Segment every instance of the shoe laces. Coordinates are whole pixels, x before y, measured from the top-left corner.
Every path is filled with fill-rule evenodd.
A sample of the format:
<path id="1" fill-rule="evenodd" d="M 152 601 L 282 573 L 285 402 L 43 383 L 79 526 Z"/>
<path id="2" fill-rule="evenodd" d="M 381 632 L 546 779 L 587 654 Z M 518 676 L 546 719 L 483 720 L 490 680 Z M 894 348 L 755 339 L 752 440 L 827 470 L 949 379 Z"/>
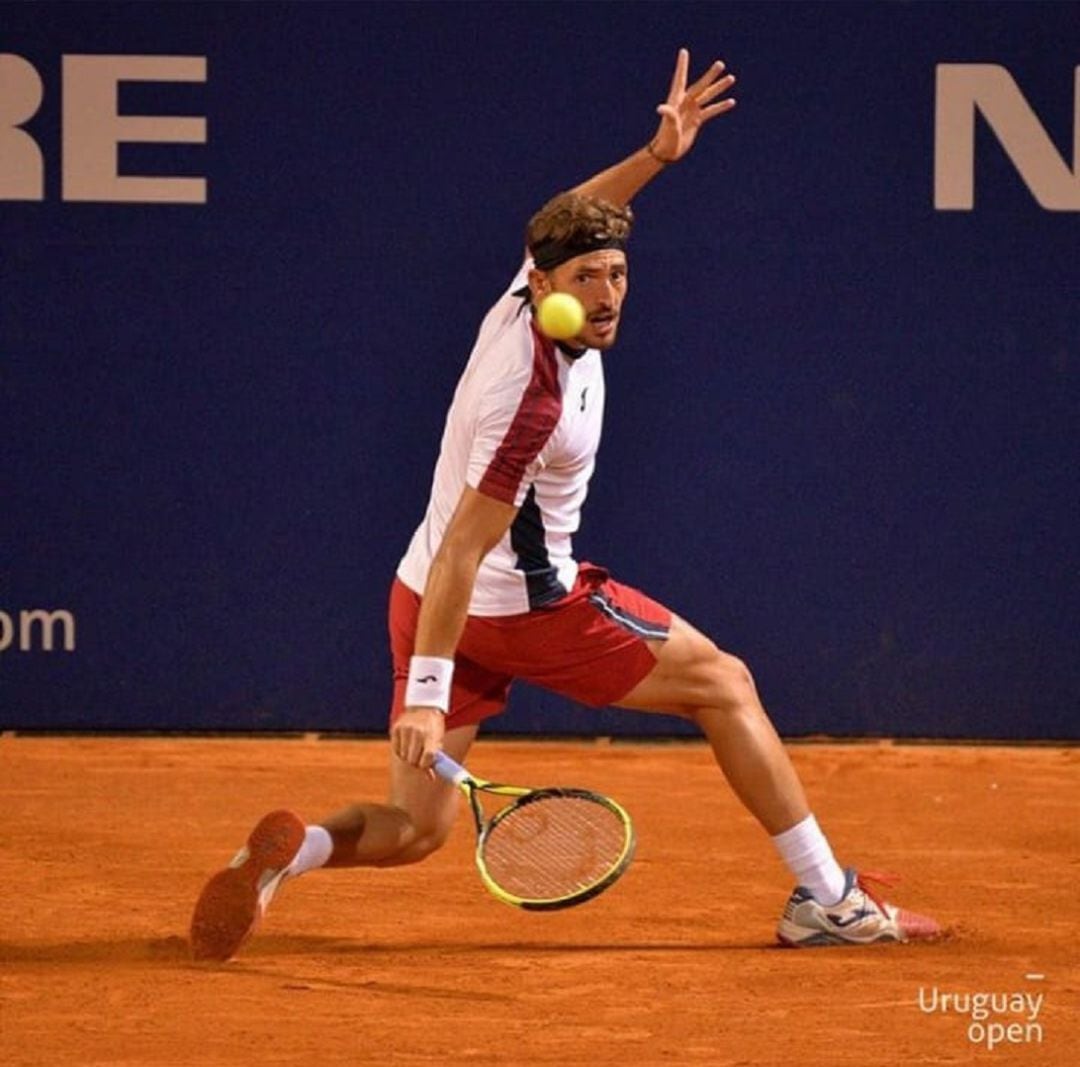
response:
<path id="1" fill-rule="evenodd" d="M 884 902 L 868 883 L 872 883 L 892 889 L 902 880 L 897 874 L 891 872 L 869 871 L 863 871 L 856 876 L 856 884 L 880 909 L 884 910 Z"/>

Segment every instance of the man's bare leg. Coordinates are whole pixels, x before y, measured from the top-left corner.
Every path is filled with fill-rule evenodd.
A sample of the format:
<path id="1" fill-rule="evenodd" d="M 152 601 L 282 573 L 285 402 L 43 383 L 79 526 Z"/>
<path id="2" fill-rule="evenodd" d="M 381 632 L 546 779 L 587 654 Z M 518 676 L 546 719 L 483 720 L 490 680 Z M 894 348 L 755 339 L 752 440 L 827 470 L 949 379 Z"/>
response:
<path id="1" fill-rule="evenodd" d="M 783 833 L 810 814 L 804 790 L 786 751 L 762 705 L 749 671 L 737 658 L 723 652 L 685 621 L 673 616 L 670 637 L 665 641 L 648 642 L 658 661 L 652 672 L 619 702 L 619 707 L 681 715 L 697 721 L 710 743 L 716 759 L 738 797 L 771 836 Z"/>
<path id="2" fill-rule="evenodd" d="M 389 797 L 385 804 L 361 802 L 347 806 L 320 822 L 332 837 L 333 849 L 326 867 L 395 866 L 418 862 L 435 850 L 446 840 L 458 811 L 459 789 L 432 774 L 408 765 L 391 753 Z M 448 730 L 442 747 L 455 761 L 464 762 L 478 727 L 471 725 Z"/>
<path id="3" fill-rule="evenodd" d="M 808 805 L 802 785 L 782 743 L 763 708 L 748 668 L 737 658 L 718 649 L 713 642 L 683 620 L 673 616 L 668 640 L 649 643 L 658 661 L 650 674 L 619 702 L 619 706 L 640 710 L 676 713 L 696 721 L 710 742 L 715 758 L 740 800 L 769 834 L 781 858 L 796 880 L 824 904 L 834 904 L 846 894 L 847 880 Z"/>
<path id="4" fill-rule="evenodd" d="M 799 884 L 786 905 L 777 931 L 780 941 L 792 945 L 857 944 L 939 937 L 941 930 L 936 921 L 885 903 L 868 893 L 851 871 L 845 873 L 837 864 L 827 840 L 810 811 L 798 776 L 760 701 L 750 673 L 738 659 L 723 652 L 683 620 L 674 617 L 668 641 L 649 643 L 658 661 L 652 672 L 618 703 L 627 708 L 681 714 L 700 724 L 724 773 L 739 798 L 771 836 L 779 854 Z"/>
<path id="5" fill-rule="evenodd" d="M 225 961 L 233 956 L 257 928 L 277 890 L 287 879 L 321 866 L 390 866 L 417 862 L 442 845 L 448 835 L 457 810 L 457 789 L 391 756 L 391 784 L 386 804 L 363 803 L 351 805 L 327 819 L 323 825 L 307 825 L 291 811 L 278 810 L 263 817 L 249 836 L 246 844 L 230 865 L 217 873 L 206 883 L 195 906 L 190 933 L 193 956 L 199 960 Z M 447 732 L 444 747 L 456 760 L 463 760 L 478 728 L 467 725 Z"/>

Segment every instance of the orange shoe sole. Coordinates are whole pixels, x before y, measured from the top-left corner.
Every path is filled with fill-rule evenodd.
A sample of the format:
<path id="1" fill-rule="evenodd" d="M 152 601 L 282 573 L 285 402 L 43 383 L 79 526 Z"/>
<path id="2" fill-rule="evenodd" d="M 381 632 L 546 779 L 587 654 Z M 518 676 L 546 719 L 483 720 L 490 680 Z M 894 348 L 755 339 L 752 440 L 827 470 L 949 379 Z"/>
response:
<path id="1" fill-rule="evenodd" d="M 246 847 L 247 854 L 241 861 L 218 872 L 205 885 L 196 904 L 190 927 L 190 943 L 194 959 L 201 961 L 225 961 L 232 958 L 257 928 L 265 908 L 259 898 L 295 857 L 304 841 L 306 825 L 294 812 L 282 810 L 266 814 L 249 834 Z"/>

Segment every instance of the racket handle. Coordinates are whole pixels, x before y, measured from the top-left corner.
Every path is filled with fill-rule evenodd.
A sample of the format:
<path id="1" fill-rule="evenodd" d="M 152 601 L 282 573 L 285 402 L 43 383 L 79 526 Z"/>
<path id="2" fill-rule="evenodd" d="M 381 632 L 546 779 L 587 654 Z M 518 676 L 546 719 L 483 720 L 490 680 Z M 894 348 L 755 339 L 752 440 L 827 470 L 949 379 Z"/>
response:
<path id="1" fill-rule="evenodd" d="M 447 781 L 459 786 L 470 777 L 466 770 L 444 752 L 438 751 L 434 758 L 433 768 L 438 775 Z"/>

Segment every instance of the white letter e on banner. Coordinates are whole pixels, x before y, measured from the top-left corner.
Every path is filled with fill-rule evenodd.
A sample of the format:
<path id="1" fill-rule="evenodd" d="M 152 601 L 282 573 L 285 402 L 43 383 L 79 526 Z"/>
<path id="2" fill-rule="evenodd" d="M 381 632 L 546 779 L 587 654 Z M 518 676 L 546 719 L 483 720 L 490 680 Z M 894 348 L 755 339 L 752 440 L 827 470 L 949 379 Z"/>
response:
<path id="1" fill-rule="evenodd" d="M 197 144 L 206 143 L 206 121 L 205 117 L 127 116 L 118 114 L 118 83 L 122 81 L 185 82 L 206 82 L 207 62 L 205 57 L 98 55 L 64 55 L 63 60 L 63 124 L 64 138 L 62 199 L 69 201 L 206 203 L 206 179 L 200 178 L 121 176 L 118 172 L 118 144 L 122 142 L 177 142 Z"/>

